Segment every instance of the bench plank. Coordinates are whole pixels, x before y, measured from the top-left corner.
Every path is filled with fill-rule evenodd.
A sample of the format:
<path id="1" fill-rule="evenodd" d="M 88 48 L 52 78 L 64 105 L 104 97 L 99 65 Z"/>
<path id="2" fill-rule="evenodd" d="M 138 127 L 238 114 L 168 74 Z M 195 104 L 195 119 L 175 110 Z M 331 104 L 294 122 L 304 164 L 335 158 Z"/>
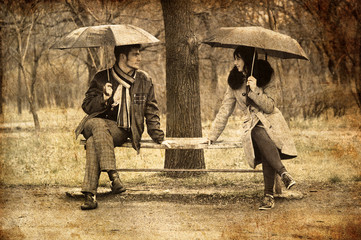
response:
<path id="1" fill-rule="evenodd" d="M 141 140 L 140 145 L 141 143 L 141 148 L 160 149 L 224 149 L 241 148 L 243 147 L 242 142 L 238 141 L 217 141 L 210 145 L 204 143 L 200 143 L 205 140 L 201 138 L 167 138 L 166 140 L 168 141 L 171 147 L 169 148 L 164 145 L 158 144 L 153 141 L 149 139 L 147 139 Z M 126 141 L 122 146 L 119 147 L 132 148 L 132 145 L 130 141 Z M 80 144 L 85 145 L 86 145 L 86 140 L 80 140 Z"/>
<path id="2" fill-rule="evenodd" d="M 127 169 L 124 168 L 120 169 L 116 169 L 117 171 L 122 172 L 237 172 L 241 173 L 250 172 L 262 172 L 262 170 L 246 169 L 143 169 Z"/>

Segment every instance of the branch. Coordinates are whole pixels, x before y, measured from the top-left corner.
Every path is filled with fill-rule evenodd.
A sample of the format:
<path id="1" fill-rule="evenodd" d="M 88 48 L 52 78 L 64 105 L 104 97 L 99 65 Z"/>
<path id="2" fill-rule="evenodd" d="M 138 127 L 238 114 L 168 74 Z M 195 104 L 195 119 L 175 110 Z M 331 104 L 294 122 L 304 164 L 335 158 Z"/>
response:
<path id="1" fill-rule="evenodd" d="M 84 6 L 85 10 L 98 22 L 100 22 L 99 18 L 96 17 L 90 9 L 90 8 L 85 5 Z"/>
<path id="2" fill-rule="evenodd" d="M 27 53 L 27 52 L 29 45 L 30 38 L 34 24 L 34 18 L 32 14 L 32 20 L 29 31 L 26 41 L 26 43 L 24 53 L 22 57 L 22 63 L 24 63 Z"/>

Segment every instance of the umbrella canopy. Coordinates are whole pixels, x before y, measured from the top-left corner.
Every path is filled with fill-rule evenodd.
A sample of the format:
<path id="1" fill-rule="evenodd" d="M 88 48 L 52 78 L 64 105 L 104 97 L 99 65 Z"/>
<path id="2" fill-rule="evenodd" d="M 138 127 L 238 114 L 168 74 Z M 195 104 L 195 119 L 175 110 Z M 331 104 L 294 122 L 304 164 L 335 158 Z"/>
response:
<path id="1" fill-rule="evenodd" d="M 266 29 L 262 27 L 221 27 L 215 34 L 203 41 L 203 43 L 207 44 L 213 47 L 234 48 L 241 45 L 244 46 L 255 47 L 258 53 L 264 53 L 270 56 L 286 59 L 292 58 L 309 60 L 304 51 L 298 42 L 294 39 L 289 36 L 270 30 Z"/>
<path id="2" fill-rule="evenodd" d="M 142 29 L 131 25 L 101 25 L 97 26 L 83 27 L 75 30 L 70 33 L 62 39 L 54 44 L 51 48 L 61 49 L 76 48 L 82 48 L 107 46 L 115 46 L 137 44 L 147 44 L 156 43 L 160 41 L 155 37 L 149 33 Z"/>

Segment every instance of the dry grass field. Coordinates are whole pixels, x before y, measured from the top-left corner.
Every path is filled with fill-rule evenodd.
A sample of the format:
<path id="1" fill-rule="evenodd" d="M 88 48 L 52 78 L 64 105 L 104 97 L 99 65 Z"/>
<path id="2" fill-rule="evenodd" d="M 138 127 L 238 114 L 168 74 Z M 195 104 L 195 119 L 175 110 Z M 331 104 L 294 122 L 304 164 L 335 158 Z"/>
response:
<path id="1" fill-rule="evenodd" d="M 16 114 L 5 114 L 5 128 L 1 133 L 1 172 L 0 179 L 3 184 L 10 185 L 46 185 L 79 186 L 82 180 L 85 161 L 85 153 L 84 149 L 75 138 L 74 129 L 84 114 L 81 110 L 65 109 L 39 111 L 42 130 L 38 133 L 34 133 L 32 126 L 32 119 L 30 114 L 24 114 L 20 116 Z M 347 182 L 361 180 L 361 128 L 360 115 L 349 115 L 342 118 L 303 120 L 293 120 L 289 122 L 295 140 L 299 155 L 296 159 L 284 161 L 285 165 L 299 181 Z M 119 168 L 163 168 L 164 150 L 142 149 L 139 155 L 132 149 L 116 148 L 117 164 Z M 206 168 L 248 168 L 243 158 L 242 149 L 230 149 L 228 150 L 205 150 Z M 227 174 L 211 173 L 201 177 L 186 179 L 184 183 L 194 184 L 194 181 L 209 184 L 233 184 L 239 181 L 262 181 L 258 174 Z M 158 181 L 159 175 L 150 173 L 141 174 L 137 173 L 126 173 L 121 175 L 125 182 L 139 182 Z M 240 136 L 240 132 L 237 127 L 237 118 L 232 118 L 219 140 Z M 205 122 L 203 125 L 205 137 L 212 122 Z M 102 178 L 101 183 L 106 184 L 108 178 Z M 165 129 L 164 119 L 161 126 Z M 149 138 L 146 133 L 144 138 Z"/>
<path id="2" fill-rule="evenodd" d="M 73 131 L 83 115 L 82 110 L 68 109 L 51 109 L 39 111 L 42 130 L 36 134 L 32 127 L 32 119 L 30 114 L 18 115 L 10 112 L 4 116 L 4 122 L 1 126 L 0 180 L 1 184 L 1 239 L 47 239 L 56 237 L 60 239 L 120 239 L 154 239 L 358 239 L 361 235 L 360 226 L 361 196 L 361 124 L 359 114 L 349 114 L 341 118 L 332 117 L 308 120 L 293 119 L 289 121 L 299 154 L 296 159 L 283 161 L 298 183 L 296 190 L 303 193 L 304 199 L 297 201 L 278 200 L 275 210 L 265 215 L 257 210 L 258 199 L 262 194 L 263 182 L 262 173 L 210 173 L 188 178 L 170 178 L 160 174 L 150 173 L 121 173 L 121 178 L 129 188 L 139 189 L 155 189 L 147 194 L 130 192 L 123 196 L 99 196 L 100 206 L 95 212 L 85 213 L 79 210 L 80 199 L 67 199 L 64 193 L 67 189 L 77 188 L 81 185 L 85 160 L 85 150 L 79 144 L 79 140 L 75 140 Z M 133 149 L 116 148 L 117 162 L 118 168 L 163 168 L 164 150 L 143 149 L 138 156 Z M 228 150 L 205 150 L 206 168 L 249 168 L 244 162 L 242 148 Z M 236 138 L 238 133 L 237 123 L 239 119 L 232 117 L 220 140 L 230 138 Z M 106 174 L 101 174 L 100 187 L 108 187 L 109 183 Z M 205 137 L 212 122 L 204 122 L 203 127 Z M 121 220 L 115 212 L 121 211 Z M 161 126 L 165 129 L 164 118 Z"/>

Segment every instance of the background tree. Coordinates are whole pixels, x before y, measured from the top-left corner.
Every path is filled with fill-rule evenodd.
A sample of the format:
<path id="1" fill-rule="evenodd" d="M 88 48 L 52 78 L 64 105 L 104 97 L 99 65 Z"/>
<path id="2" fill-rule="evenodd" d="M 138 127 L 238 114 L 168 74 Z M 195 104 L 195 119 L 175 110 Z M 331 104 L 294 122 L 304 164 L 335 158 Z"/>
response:
<path id="1" fill-rule="evenodd" d="M 200 107 L 199 74 L 198 71 L 198 45 L 193 26 L 190 1 L 186 0 L 173 1 L 169 0 L 161 0 L 164 18 L 166 51 L 166 74 L 167 104 L 167 137 L 202 137 L 202 131 Z M 166 150 L 165 161 L 164 168 L 205 168 L 204 157 L 203 150 Z"/>
<path id="2" fill-rule="evenodd" d="M 29 47 L 35 24 L 41 14 L 41 13 L 36 11 L 39 2 L 34 2 L 31 4 L 27 4 L 21 1 L 15 3 L 10 1 L 6 5 L 9 16 L 7 24 L 14 31 L 17 43 L 17 49 L 12 53 L 18 64 L 21 70 L 25 83 L 26 90 L 27 94 L 26 95 L 30 108 L 30 112 L 32 113 L 35 127 L 36 131 L 40 129 L 40 123 L 39 118 L 37 113 L 37 109 L 35 99 L 35 92 L 34 87 L 36 79 L 29 75 L 27 69 L 26 62 L 29 52 Z M 21 9 L 19 4 L 23 5 Z"/>
<path id="3" fill-rule="evenodd" d="M 0 114 L 1 118 L 3 117 L 3 76 L 4 78 L 3 70 L 4 72 L 3 65 L 3 37 L 2 39 L 3 31 L 3 21 L 1 18 L 0 27 Z M 2 123 L 3 119 L 1 119 L 0 120 Z"/>
<path id="4" fill-rule="evenodd" d="M 310 58 L 310 62 L 299 60 L 278 60 L 267 58 L 276 71 L 276 78 L 281 95 L 278 105 L 289 118 L 297 117 L 312 118 L 332 114 L 339 116 L 348 112 L 360 111 L 361 80 L 360 73 L 360 5 L 356 0 L 336 1 L 300 0 L 262 0 L 258 1 L 236 0 L 188 0 L 190 18 L 192 18 L 192 30 L 198 41 L 199 69 L 198 69 L 203 128 L 207 129 L 219 109 L 227 83 L 227 75 L 233 66 L 232 49 L 212 48 L 207 45 L 199 43 L 216 29 L 223 26 L 264 26 L 286 34 L 298 40 Z M 29 84 L 34 80 L 34 103 L 39 108 L 63 108 L 74 107 L 79 108 L 90 79 L 95 71 L 111 66 L 114 61 L 112 48 L 64 50 L 46 50 L 51 44 L 79 26 L 107 24 L 131 24 L 141 27 L 159 38 L 162 44 L 148 48 L 143 53 L 142 69 L 150 73 L 156 86 L 156 94 L 162 114 L 167 114 L 166 95 L 165 33 L 161 0 L 119 1 L 93 0 L 92 1 L 76 0 L 51 1 L 34 0 L 32 1 L 0 1 L 2 23 L 1 36 L 3 44 L 2 54 L 3 84 L 2 92 L 5 109 L 16 109 L 16 104 L 23 109 L 30 109 L 23 72 L 18 78 L 19 51 L 18 38 L 20 32 L 23 52 L 33 16 L 35 21 L 29 41 L 27 53 L 24 64 Z M 28 11 L 35 5 L 34 12 Z"/>

